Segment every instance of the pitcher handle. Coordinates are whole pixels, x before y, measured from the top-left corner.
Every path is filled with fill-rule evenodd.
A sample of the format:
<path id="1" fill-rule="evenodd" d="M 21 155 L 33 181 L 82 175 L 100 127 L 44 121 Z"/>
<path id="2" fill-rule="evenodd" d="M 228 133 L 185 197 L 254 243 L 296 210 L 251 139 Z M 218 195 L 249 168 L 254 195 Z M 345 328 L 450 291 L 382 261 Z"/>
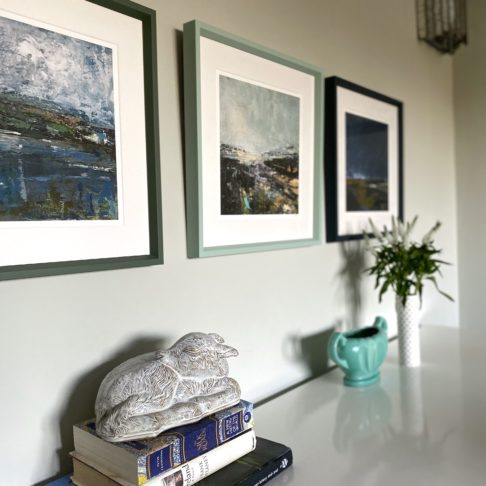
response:
<path id="1" fill-rule="evenodd" d="M 344 344 L 346 341 L 345 337 L 341 332 L 337 332 L 332 335 L 330 339 L 328 348 L 328 352 L 332 360 L 342 368 L 348 370 L 348 366 L 347 362 L 339 356 L 338 351 L 338 347 L 341 342 Z"/>
<path id="2" fill-rule="evenodd" d="M 387 322 L 383 317 L 379 316 L 378 316 L 375 318 L 374 327 L 384 331 L 386 334 L 387 330 Z"/>

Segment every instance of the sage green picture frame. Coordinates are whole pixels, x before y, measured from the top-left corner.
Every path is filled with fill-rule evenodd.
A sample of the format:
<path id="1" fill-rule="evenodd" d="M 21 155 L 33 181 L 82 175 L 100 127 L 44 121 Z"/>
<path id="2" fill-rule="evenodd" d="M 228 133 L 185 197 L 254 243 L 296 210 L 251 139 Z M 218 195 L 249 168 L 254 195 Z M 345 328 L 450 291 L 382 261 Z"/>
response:
<path id="1" fill-rule="evenodd" d="M 143 50 L 140 54 L 143 60 L 144 112 L 143 128 L 146 142 L 144 147 L 139 150 L 146 155 L 146 172 L 148 220 L 148 232 L 147 238 L 149 249 L 148 254 L 122 256 L 64 261 L 51 261 L 44 263 L 31 263 L 0 266 L 0 280 L 5 280 L 108 270 L 163 264 L 162 222 L 160 180 L 159 136 L 157 80 L 156 23 L 156 12 L 150 9 L 128 0 L 81 0 L 99 7 L 100 12 L 104 9 L 108 9 L 113 12 L 115 16 L 128 16 L 140 22 L 142 33 L 142 46 Z M 9 231 L 0 224 L 0 239 L 3 231 Z M 131 135 L 122 133 L 122 138 Z M 133 160 L 134 164 L 141 163 Z"/>
<path id="2" fill-rule="evenodd" d="M 323 74 L 320 69 L 203 23 L 194 20 L 183 25 L 184 81 L 185 155 L 186 222 L 187 226 L 187 253 L 190 258 L 224 255 L 301 247 L 320 244 L 322 236 L 322 212 L 323 182 L 322 177 L 323 155 Z M 269 62 L 269 68 L 276 63 L 309 76 L 313 81 L 313 147 L 309 147 L 313 154 L 312 167 L 313 174 L 312 217 L 312 235 L 302 238 L 288 239 L 276 241 L 269 240 L 252 243 L 215 245 L 204 245 L 203 234 L 205 224 L 203 206 L 203 173 L 204 169 L 202 127 L 203 122 L 201 84 L 201 41 L 202 37 L 253 55 Z M 252 80 L 258 81 L 258 71 L 252 74 Z"/>

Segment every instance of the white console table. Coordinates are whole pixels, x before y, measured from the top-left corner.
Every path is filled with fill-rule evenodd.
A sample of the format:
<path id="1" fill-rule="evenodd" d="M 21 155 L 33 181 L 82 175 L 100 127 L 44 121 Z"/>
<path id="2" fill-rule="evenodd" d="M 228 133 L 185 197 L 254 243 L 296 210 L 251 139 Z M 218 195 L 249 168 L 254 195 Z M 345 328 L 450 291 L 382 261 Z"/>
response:
<path id="1" fill-rule="evenodd" d="M 421 330 L 422 350 L 422 367 L 413 369 L 405 369 L 398 366 L 397 341 L 391 342 L 387 359 L 382 367 L 380 383 L 359 390 L 342 386 L 342 372 L 336 369 L 256 408 L 255 413 L 255 429 L 258 435 L 286 444 L 293 449 L 294 465 L 271 482 L 272 486 L 284 485 L 291 486 L 436 486 L 485 486 L 486 480 L 486 332 L 435 327 L 426 327 Z"/>

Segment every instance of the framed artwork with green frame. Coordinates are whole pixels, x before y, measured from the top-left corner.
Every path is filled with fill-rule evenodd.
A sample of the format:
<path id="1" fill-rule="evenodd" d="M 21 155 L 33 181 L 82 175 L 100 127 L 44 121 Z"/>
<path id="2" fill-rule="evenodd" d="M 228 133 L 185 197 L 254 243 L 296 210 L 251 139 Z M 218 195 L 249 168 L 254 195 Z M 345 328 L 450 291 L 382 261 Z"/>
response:
<path id="1" fill-rule="evenodd" d="M 188 257 L 203 257 L 288 248 L 318 244 L 321 240 L 323 109 L 322 71 L 317 68 L 197 21 L 184 24 L 185 163 Z"/>
<path id="2" fill-rule="evenodd" d="M 67 10 L 64 0 L 51 0 L 47 2 L 4 0 L 0 8 L 0 203 L 0 280 L 144 266 L 163 263 L 158 131 L 156 43 L 156 12 L 127 0 L 71 0 Z"/>

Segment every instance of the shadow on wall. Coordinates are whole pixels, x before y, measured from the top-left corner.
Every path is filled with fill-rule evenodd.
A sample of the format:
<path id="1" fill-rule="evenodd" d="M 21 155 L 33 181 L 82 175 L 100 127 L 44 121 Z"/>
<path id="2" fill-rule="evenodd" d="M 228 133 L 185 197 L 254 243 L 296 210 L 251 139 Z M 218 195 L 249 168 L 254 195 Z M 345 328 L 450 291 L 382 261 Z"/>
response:
<path id="1" fill-rule="evenodd" d="M 51 481 L 72 471 L 72 465 L 69 453 L 74 450 L 72 426 L 75 424 L 94 417 L 94 406 L 97 393 L 100 385 L 105 376 L 114 368 L 123 362 L 135 356 L 159 349 L 165 349 L 167 342 L 161 337 L 142 337 L 136 339 L 118 352 L 113 358 L 96 368 L 82 375 L 74 385 L 64 407 L 60 414 L 51 424 L 52 430 L 59 426 L 61 443 L 61 447 L 58 451 L 60 469 L 58 474 L 46 480 L 37 483 L 33 486 L 44 486 Z"/>
<path id="2" fill-rule="evenodd" d="M 335 366 L 330 362 L 327 351 L 329 339 L 335 330 L 341 326 L 338 321 L 335 325 L 308 336 L 294 335 L 287 336 L 286 345 L 290 351 L 291 359 L 296 362 L 304 364 L 308 370 L 308 378 L 290 386 L 257 402 L 255 406 L 260 406 L 281 395 L 325 373 Z"/>
<path id="3" fill-rule="evenodd" d="M 363 277 L 366 266 L 365 250 L 362 240 L 354 240 L 340 243 L 339 247 L 342 259 L 342 264 L 336 276 L 339 280 L 344 290 L 345 308 L 345 319 L 337 318 L 332 326 L 308 336 L 294 335 L 287 336 L 286 347 L 291 350 L 289 355 L 294 361 L 305 365 L 308 370 L 308 378 L 267 397 L 255 404 L 259 406 L 291 390 L 316 377 L 324 374 L 336 366 L 329 360 L 328 351 L 328 343 L 334 331 L 345 331 L 346 327 L 350 329 L 365 326 L 361 322 L 361 311 L 363 306 L 362 295 L 362 289 Z"/>
<path id="4" fill-rule="evenodd" d="M 186 159 L 187 155 L 186 151 L 185 122 L 185 108 L 184 85 L 184 74 L 183 41 L 183 30 L 174 30 L 176 50 L 177 70 L 177 82 L 180 111 L 180 135 L 182 159 L 182 166 L 184 186 L 184 200 L 187 201 L 187 174 Z M 188 225 L 187 204 L 184 204 L 186 223 Z"/>
<path id="5" fill-rule="evenodd" d="M 345 298 L 345 308 L 350 328 L 363 327 L 360 322 L 362 305 L 362 282 L 365 269 L 365 254 L 363 241 L 349 241 L 340 243 L 339 247 L 343 263 L 338 272 L 338 276 L 343 283 Z M 335 366 L 329 366 L 329 358 L 327 350 L 329 340 L 333 332 L 337 330 L 343 331 L 344 324 L 339 318 L 330 328 L 305 337 L 297 336 L 291 338 L 294 342 L 294 348 L 299 350 L 294 354 L 308 367 L 311 377 L 319 376 Z"/>
<path id="6" fill-rule="evenodd" d="M 305 337 L 300 337 L 299 342 L 297 345 L 300 350 L 300 360 L 305 364 L 309 371 L 311 377 L 315 377 L 323 374 L 333 368 L 335 368 L 333 364 L 329 365 L 328 346 L 329 339 L 336 329 L 340 327 L 338 322 L 333 327 Z"/>
<path id="7" fill-rule="evenodd" d="M 342 265 L 337 274 L 341 281 L 344 289 L 344 293 L 346 314 L 346 319 L 349 328 L 362 327 L 361 320 L 361 310 L 363 306 L 362 297 L 362 285 L 364 273 L 366 268 L 365 249 L 364 250 L 363 240 L 340 242 L 339 248 L 342 259 Z"/>
<path id="8" fill-rule="evenodd" d="M 345 320 L 337 319 L 331 327 L 308 336 L 292 335 L 287 338 L 287 343 L 291 351 L 292 359 L 305 365 L 308 370 L 308 378 L 259 401 L 256 405 L 261 405 L 273 399 L 334 368 L 334 364 L 330 362 L 327 350 L 330 337 L 335 330 L 343 331 L 349 328 L 363 327 L 361 320 L 361 310 L 363 305 L 362 296 L 362 289 L 363 277 L 366 266 L 365 250 L 362 240 L 340 242 L 339 247 L 342 260 L 342 264 L 336 276 L 339 280 L 344 290 L 345 308 Z"/>

